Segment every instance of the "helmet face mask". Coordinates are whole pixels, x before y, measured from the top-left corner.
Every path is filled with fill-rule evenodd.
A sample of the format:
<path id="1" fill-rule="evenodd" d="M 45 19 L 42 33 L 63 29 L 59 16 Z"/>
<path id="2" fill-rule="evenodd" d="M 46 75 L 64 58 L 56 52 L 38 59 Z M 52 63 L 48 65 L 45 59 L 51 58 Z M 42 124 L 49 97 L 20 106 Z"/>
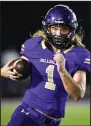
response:
<path id="1" fill-rule="evenodd" d="M 76 16 L 72 10 L 67 6 L 63 5 L 59 5 L 55 6 L 56 7 L 50 9 L 47 13 L 45 17 L 43 22 L 42 22 L 44 30 L 46 34 L 48 41 L 49 42 L 55 47 L 60 49 L 63 50 L 67 49 L 68 47 L 72 45 L 72 41 L 75 34 L 76 28 L 77 30 L 78 23 L 76 17 Z M 54 29 L 57 28 L 57 30 Z M 49 29 L 51 28 L 52 30 Z M 64 29 L 61 29 L 62 28 Z"/>

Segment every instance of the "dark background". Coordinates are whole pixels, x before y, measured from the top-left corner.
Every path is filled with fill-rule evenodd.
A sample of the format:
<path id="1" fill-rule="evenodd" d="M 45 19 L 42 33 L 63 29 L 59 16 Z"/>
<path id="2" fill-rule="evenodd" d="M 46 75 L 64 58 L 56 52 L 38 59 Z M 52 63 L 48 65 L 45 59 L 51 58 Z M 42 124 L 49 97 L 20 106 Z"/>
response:
<path id="1" fill-rule="evenodd" d="M 31 30 L 32 34 L 34 32 L 38 29 L 41 28 L 41 23 L 45 15 L 50 8 L 58 4 L 63 4 L 67 5 L 73 9 L 78 19 L 79 24 L 81 24 L 85 32 L 85 36 L 83 42 L 86 46 L 89 51 L 90 49 L 90 37 L 91 33 L 90 32 L 91 27 L 90 6 L 90 2 L 84 1 L 62 1 L 55 2 L 55 1 L 51 2 L 47 1 L 40 1 L 42 2 L 36 1 L 37 2 L 30 1 L 24 2 L 26 1 L 14 2 L 15 1 L 9 2 L 9 1 L 7 2 L 1 2 L 1 52 L 8 48 L 13 48 L 17 50 L 19 53 L 21 46 L 21 45 L 24 41 L 30 37 L 29 34 Z M 29 79 L 22 82 L 17 82 L 7 79 L 2 79 L 1 78 L 0 83 L 2 83 L 2 96 L 4 97 L 13 96 L 11 97 L 18 96 L 22 96 L 24 93 L 28 85 L 30 78 Z M 91 75 L 87 74 L 87 87 L 89 87 L 90 83 L 90 76 Z M 87 92 L 89 92 L 88 89 Z M 82 22 L 81 20 L 82 18 Z"/>

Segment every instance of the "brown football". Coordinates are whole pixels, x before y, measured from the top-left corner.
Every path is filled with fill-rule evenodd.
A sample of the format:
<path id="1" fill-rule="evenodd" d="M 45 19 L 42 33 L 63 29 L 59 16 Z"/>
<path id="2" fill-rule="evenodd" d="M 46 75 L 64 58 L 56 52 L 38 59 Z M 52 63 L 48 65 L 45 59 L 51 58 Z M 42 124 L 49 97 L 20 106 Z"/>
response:
<path id="1" fill-rule="evenodd" d="M 29 77 L 27 76 L 29 76 L 31 72 L 31 68 L 29 67 L 31 67 L 30 63 L 23 59 L 19 59 L 21 58 L 14 60 L 8 65 L 11 66 L 15 66 L 15 68 L 11 71 L 17 71 L 19 74 L 20 75 L 18 80 L 23 80 L 27 78 Z"/>

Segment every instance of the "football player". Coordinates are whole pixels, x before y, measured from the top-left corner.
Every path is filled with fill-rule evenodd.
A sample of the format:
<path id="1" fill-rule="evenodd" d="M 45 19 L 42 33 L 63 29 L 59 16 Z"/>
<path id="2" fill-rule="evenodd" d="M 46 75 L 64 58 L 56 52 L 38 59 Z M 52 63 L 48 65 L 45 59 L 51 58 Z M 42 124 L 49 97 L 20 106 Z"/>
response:
<path id="1" fill-rule="evenodd" d="M 21 56 L 20 58 L 24 59 L 28 62 L 32 64 L 31 81 L 31 83 L 26 92 L 22 101 L 21 105 L 18 106 L 12 115 L 10 120 L 8 124 L 8 126 L 58 126 L 61 122 L 62 118 L 64 118 L 65 114 L 65 109 L 67 101 L 70 95 L 74 100 L 78 101 L 83 98 L 85 93 L 86 87 L 86 72 L 91 70 L 90 69 L 90 54 L 89 52 L 81 42 L 77 34 L 76 35 L 76 31 L 78 27 L 78 22 L 75 14 L 72 9 L 71 10 L 68 6 L 62 5 L 56 5 L 48 11 L 42 23 L 43 25 L 43 30 L 41 31 L 36 32 L 31 39 L 26 40 L 22 46 L 20 54 Z"/>

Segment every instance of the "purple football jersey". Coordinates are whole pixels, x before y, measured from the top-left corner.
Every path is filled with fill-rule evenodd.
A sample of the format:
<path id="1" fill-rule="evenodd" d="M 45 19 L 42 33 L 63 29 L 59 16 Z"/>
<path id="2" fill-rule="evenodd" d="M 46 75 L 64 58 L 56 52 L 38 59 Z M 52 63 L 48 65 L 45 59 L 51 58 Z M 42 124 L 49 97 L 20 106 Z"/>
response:
<path id="1" fill-rule="evenodd" d="M 69 96 L 64 87 L 62 83 L 61 79 L 57 70 L 56 62 L 53 60 L 54 54 L 54 52 L 48 49 L 45 45 L 45 43 L 42 37 L 35 37 L 25 41 L 25 42 L 22 46 L 20 54 L 26 56 L 31 64 L 32 64 L 32 74 L 31 72 L 32 77 L 30 85 L 25 94 L 23 99 L 23 103 L 25 103 L 29 105 L 31 107 L 36 108 L 52 117 L 56 118 L 60 118 L 64 117 L 65 112 L 65 108 L 67 100 Z M 90 69 L 90 55 L 89 51 L 85 48 L 80 46 L 76 46 L 72 47 L 68 50 L 67 50 L 61 52 L 64 56 L 66 60 L 66 62 L 65 67 L 72 77 L 77 70 L 82 70 L 89 71 Z"/>

